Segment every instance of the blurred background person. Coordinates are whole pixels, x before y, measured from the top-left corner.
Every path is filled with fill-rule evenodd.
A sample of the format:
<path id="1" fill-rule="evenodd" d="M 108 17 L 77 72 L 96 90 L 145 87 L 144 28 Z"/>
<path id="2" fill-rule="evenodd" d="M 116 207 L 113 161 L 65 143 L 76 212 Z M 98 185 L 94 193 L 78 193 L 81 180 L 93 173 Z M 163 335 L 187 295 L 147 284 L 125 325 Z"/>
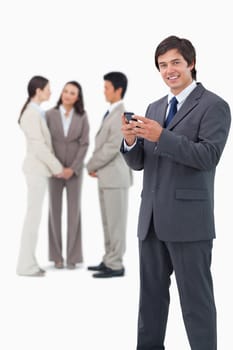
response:
<path id="1" fill-rule="evenodd" d="M 92 276 L 96 278 L 103 278 L 124 276 L 125 270 L 123 263 L 123 257 L 126 247 L 126 233 L 128 205 L 128 189 L 132 183 L 132 173 L 120 152 L 120 147 L 122 139 L 121 126 L 121 117 L 125 110 L 123 100 L 127 87 L 127 77 L 122 72 L 111 72 L 104 75 L 104 92 L 106 100 L 109 104 L 108 110 L 105 114 L 98 132 L 95 139 L 95 147 L 92 155 L 87 164 L 87 168 L 89 175 L 98 180 L 98 189 L 104 235 L 105 252 L 101 262 L 95 266 L 89 266 L 87 270 L 96 271 Z"/>
<path id="2" fill-rule="evenodd" d="M 66 188 L 67 204 L 67 233 L 66 262 L 67 268 L 74 269 L 77 263 L 82 263 L 83 261 L 81 226 L 81 206 L 80 208 L 82 181 L 83 163 L 89 144 L 89 124 L 87 114 L 84 107 L 83 95 L 81 85 L 75 81 L 70 81 L 65 84 L 60 97 L 55 107 L 46 112 L 46 116 L 47 124 L 51 134 L 52 142 L 56 156 L 64 166 L 64 174 L 63 178 L 52 177 L 49 182 L 49 260 L 54 262 L 56 268 L 64 268 L 64 259 L 62 250 L 62 200 L 64 187 Z"/>
<path id="3" fill-rule="evenodd" d="M 39 227 L 41 219 L 42 207 L 43 201 L 46 191 L 48 179 L 52 174 L 56 174 L 57 176 L 61 176 L 63 171 L 63 167 L 60 162 L 56 159 L 53 152 L 50 134 L 44 118 L 44 113 L 39 104 L 49 99 L 51 93 L 48 79 L 41 76 L 33 76 L 28 84 L 28 98 L 21 111 L 19 121 L 18 121 L 26 137 L 27 147 L 26 155 L 23 166 L 23 170 L 25 174 L 27 186 L 27 210 L 24 222 L 19 255 L 17 269 L 18 275 L 33 276 L 44 276 L 45 271 L 41 269 L 37 261 L 35 253 L 36 249 Z"/>

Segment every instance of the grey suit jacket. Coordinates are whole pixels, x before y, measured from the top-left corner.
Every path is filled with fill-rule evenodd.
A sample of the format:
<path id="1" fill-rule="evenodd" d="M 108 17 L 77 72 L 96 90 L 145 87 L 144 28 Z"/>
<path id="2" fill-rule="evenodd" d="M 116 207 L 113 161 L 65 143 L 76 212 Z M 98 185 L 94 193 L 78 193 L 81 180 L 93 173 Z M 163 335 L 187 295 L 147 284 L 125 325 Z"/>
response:
<path id="1" fill-rule="evenodd" d="M 87 115 L 85 112 L 82 116 L 74 112 L 71 123 L 69 129 L 67 137 L 65 137 L 63 129 L 61 117 L 59 109 L 53 108 L 46 112 L 46 116 L 47 124 L 51 134 L 53 147 L 55 152 L 56 156 L 65 167 L 69 167 L 73 169 L 76 175 L 79 175 L 83 167 L 83 162 L 88 148 L 89 142 L 89 125 Z"/>
<path id="2" fill-rule="evenodd" d="M 25 135 L 27 144 L 27 151 L 26 156 L 24 160 L 23 169 L 25 173 L 33 175 L 39 175 L 49 177 L 53 174 L 57 174 L 61 173 L 63 168 L 62 165 L 55 156 L 52 146 L 51 137 L 47 126 L 45 120 L 41 116 L 39 112 L 29 104 L 22 115 L 20 125 Z"/>
<path id="3" fill-rule="evenodd" d="M 87 164 L 87 168 L 88 172 L 97 172 L 99 187 L 106 188 L 128 188 L 132 183 L 132 172 L 126 163 L 120 151 L 120 147 L 122 138 L 121 127 L 121 117 L 125 110 L 123 103 L 118 105 L 114 108 L 103 122 L 95 138 L 95 147 L 92 155 Z"/>
<path id="4" fill-rule="evenodd" d="M 124 155 L 129 166 L 136 170 L 144 169 L 143 187 L 138 226 L 138 237 L 143 240 L 147 235 L 152 214 L 156 234 L 162 241 L 194 241 L 211 239 L 215 237 L 214 213 L 214 185 L 215 171 L 226 142 L 229 131 L 231 119 L 229 106 L 222 98 L 207 90 L 199 82 L 197 86 L 190 94 L 167 128 L 163 130 L 158 143 L 138 139 L 135 147 Z M 167 105 L 167 96 L 147 106 L 146 117 L 157 121 L 163 126 Z"/>

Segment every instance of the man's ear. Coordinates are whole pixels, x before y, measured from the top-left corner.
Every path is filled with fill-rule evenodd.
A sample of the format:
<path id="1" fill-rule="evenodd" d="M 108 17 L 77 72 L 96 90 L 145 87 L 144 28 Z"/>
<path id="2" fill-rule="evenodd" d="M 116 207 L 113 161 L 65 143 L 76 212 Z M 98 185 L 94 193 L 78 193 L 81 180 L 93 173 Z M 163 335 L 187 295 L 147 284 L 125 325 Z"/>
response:
<path id="1" fill-rule="evenodd" d="M 195 68 L 195 62 L 194 61 L 189 65 L 190 71 L 194 70 L 192 69 Z"/>
<path id="2" fill-rule="evenodd" d="M 117 93 L 119 90 L 119 97 L 122 98 L 123 89 L 124 88 L 120 87 L 116 89 Z"/>

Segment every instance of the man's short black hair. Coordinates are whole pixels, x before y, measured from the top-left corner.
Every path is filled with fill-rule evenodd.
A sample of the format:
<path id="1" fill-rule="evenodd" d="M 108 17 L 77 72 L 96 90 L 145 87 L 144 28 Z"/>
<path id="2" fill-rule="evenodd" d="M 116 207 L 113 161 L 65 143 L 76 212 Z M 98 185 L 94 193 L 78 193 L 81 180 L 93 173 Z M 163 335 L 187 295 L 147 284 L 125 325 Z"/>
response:
<path id="1" fill-rule="evenodd" d="M 110 72 L 106 74 L 105 74 L 103 78 L 103 79 L 111 82 L 114 87 L 115 90 L 119 88 L 122 88 L 122 91 L 121 98 L 123 98 L 125 94 L 127 87 L 128 80 L 127 79 L 126 75 L 121 72 Z"/>

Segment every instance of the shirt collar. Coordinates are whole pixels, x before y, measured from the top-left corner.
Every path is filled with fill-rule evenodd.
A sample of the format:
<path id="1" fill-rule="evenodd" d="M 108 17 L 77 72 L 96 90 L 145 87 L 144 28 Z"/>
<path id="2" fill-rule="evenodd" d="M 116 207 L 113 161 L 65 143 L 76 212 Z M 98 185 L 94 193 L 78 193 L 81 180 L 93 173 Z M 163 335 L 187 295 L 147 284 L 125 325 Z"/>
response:
<path id="1" fill-rule="evenodd" d="M 120 100 L 118 101 L 113 103 L 109 105 L 109 109 L 108 107 L 109 112 L 110 112 L 114 109 L 119 105 L 122 104 L 122 100 Z"/>
<path id="2" fill-rule="evenodd" d="M 30 106 L 39 112 L 42 117 L 45 117 L 45 112 L 40 106 L 40 105 L 32 101 L 30 101 Z"/>
<path id="3" fill-rule="evenodd" d="M 178 104 L 183 102 L 188 96 L 196 87 L 197 85 L 196 81 L 193 80 L 192 83 L 183 90 L 177 95 L 175 96 L 178 102 Z M 171 100 L 174 96 L 171 92 L 169 92 L 168 97 L 168 104 L 169 104 Z"/>
<path id="4" fill-rule="evenodd" d="M 68 117 L 64 115 L 67 113 L 67 112 L 62 104 L 59 106 L 59 109 L 62 115 L 67 118 Z M 68 118 L 72 116 L 73 114 L 74 109 L 73 107 L 69 113 Z"/>

